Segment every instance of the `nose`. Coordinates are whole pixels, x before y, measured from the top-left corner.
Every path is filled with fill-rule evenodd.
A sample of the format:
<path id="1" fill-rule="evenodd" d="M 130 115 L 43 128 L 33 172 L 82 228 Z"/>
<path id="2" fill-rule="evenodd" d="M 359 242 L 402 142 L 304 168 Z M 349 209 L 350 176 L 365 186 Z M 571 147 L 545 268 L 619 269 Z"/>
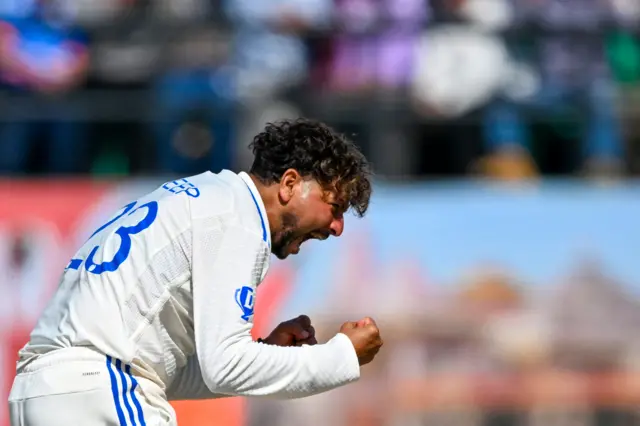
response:
<path id="1" fill-rule="evenodd" d="M 339 218 L 335 218 L 332 222 L 330 226 L 330 230 L 332 235 L 338 237 L 343 233 L 344 229 L 344 219 L 345 218 L 341 217 Z"/>

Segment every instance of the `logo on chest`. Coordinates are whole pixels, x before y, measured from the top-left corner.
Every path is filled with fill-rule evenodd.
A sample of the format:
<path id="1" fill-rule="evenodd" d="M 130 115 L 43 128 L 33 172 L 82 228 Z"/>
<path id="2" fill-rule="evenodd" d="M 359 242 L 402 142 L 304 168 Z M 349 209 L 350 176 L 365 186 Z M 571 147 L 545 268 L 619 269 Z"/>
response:
<path id="1" fill-rule="evenodd" d="M 244 314 L 240 317 L 247 322 L 254 313 L 255 292 L 253 288 L 248 286 L 244 286 L 236 290 L 235 295 L 235 300 L 238 306 L 239 306 L 243 313 Z"/>

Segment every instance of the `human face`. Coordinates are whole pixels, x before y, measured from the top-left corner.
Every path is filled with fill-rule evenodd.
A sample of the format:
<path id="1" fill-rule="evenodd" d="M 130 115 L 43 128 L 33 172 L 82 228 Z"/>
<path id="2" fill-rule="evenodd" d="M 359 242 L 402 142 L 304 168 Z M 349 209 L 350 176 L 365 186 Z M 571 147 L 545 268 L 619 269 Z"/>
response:
<path id="1" fill-rule="evenodd" d="M 281 228 L 272 235 L 272 251 L 278 258 L 283 259 L 289 255 L 298 253 L 302 244 L 310 239 L 324 240 L 331 236 L 340 236 L 344 229 L 344 216 L 345 207 L 338 199 L 335 193 L 323 189 L 316 181 L 300 179 L 289 187 L 281 190 L 281 198 L 286 201 L 281 214 Z"/>

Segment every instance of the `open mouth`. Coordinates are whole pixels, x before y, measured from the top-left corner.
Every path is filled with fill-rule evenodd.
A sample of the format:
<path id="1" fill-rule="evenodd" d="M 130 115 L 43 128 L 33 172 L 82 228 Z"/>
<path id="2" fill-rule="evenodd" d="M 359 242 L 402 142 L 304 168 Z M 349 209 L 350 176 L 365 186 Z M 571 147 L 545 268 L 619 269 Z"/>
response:
<path id="1" fill-rule="evenodd" d="M 297 254 L 299 251 L 302 244 L 311 239 L 321 240 L 326 240 L 329 236 L 328 234 L 316 233 L 311 233 L 313 234 L 308 234 L 300 237 L 292 241 L 292 251 L 291 249 L 292 254 Z"/>
<path id="2" fill-rule="evenodd" d="M 311 238 L 308 236 L 303 236 L 293 241 L 292 248 L 292 253 L 296 255 L 299 251 L 302 244 Z"/>

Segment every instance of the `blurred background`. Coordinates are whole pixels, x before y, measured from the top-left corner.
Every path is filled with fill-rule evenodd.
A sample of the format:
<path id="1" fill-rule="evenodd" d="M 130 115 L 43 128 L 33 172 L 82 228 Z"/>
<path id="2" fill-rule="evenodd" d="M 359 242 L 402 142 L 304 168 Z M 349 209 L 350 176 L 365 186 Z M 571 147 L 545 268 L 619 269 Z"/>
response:
<path id="1" fill-rule="evenodd" d="M 303 313 L 311 316 L 322 339 L 329 338 L 342 322 L 368 315 L 377 318 L 387 345 L 357 384 L 319 396 L 291 402 L 232 399 L 175 404 L 181 426 L 333 425 L 582 426 L 640 425 L 640 183 L 640 0 L 0 0 L 0 377 L 4 402 L 13 378 L 16 356 L 72 254 L 101 223 L 124 204 L 171 179 L 208 170 L 246 170 L 252 158 L 246 146 L 267 121 L 305 116 L 323 120 L 353 138 L 373 162 L 378 175 L 370 213 L 365 220 L 347 219 L 347 233 L 339 240 L 310 245 L 296 258 L 273 264 L 270 275 L 259 290 L 255 334 L 262 337 L 281 320 Z M 0 425 L 8 425 L 5 403 L 0 404 Z"/>

